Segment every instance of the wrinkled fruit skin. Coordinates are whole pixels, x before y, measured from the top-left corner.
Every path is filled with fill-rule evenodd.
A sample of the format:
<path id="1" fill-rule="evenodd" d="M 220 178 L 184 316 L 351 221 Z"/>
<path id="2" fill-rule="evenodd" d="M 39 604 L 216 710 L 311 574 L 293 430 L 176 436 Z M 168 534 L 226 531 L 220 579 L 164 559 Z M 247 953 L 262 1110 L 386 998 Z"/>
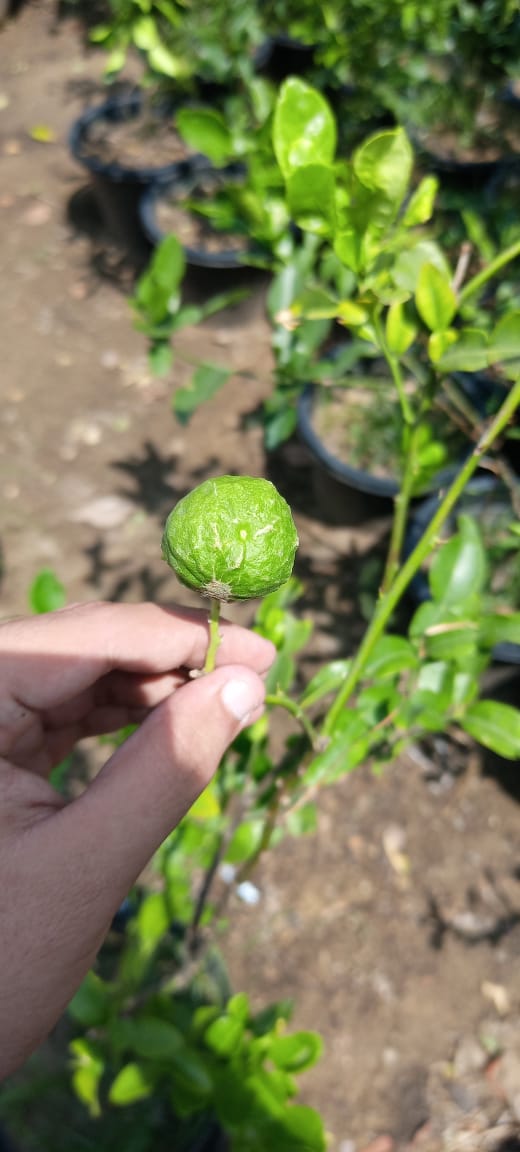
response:
<path id="1" fill-rule="evenodd" d="M 234 476 L 221 476 L 204 482 L 181 499 L 169 515 L 163 535 L 162 548 L 164 558 L 183 584 L 221 601 L 249 599 L 262 596 L 273 591 L 288 580 L 292 572 L 298 537 L 289 506 L 271 482 L 262 478 Z"/>

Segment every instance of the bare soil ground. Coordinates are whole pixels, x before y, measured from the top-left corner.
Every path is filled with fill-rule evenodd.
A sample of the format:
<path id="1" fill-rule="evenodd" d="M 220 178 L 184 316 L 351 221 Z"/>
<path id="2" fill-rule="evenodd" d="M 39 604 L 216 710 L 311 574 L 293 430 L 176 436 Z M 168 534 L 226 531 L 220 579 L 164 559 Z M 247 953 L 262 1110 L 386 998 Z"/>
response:
<path id="1" fill-rule="evenodd" d="M 292 502 L 302 543 L 296 569 L 306 588 L 300 611 L 312 615 L 317 629 L 305 665 L 351 651 L 362 627 L 358 601 L 363 577 L 384 524 L 352 526 L 324 523 L 304 451 L 294 444 L 281 462 L 265 461 L 260 432 L 248 420 L 271 385 L 269 335 L 264 312 L 266 281 L 256 276 L 249 299 L 182 338 L 186 358 L 211 358 L 255 375 L 233 376 L 221 395 L 182 429 L 169 412 L 170 392 L 187 380 L 189 368 L 179 359 L 169 380 L 151 378 L 142 339 L 132 327 L 128 299 L 133 269 L 106 236 L 92 203 L 86 176 L 71 159 L 66 141 L 71 123 L 87 104 L 102 96 L 102 56 L 83 47 L 80 27 L 74 20 L 58 21 L 52 2 L 28 3 L 0 30 L 0 224 L 2 235 L 0 462 L 1 611 L 4 616 L 27 611 L 27 589 L 41 566 L 52 566 L 66 587 L 69 600 L 148 597 L 192 602 L 188 593 L 173 586 L 157 546 L 163 521 L 173 502 L 196 482 L 218 471 L 274 475 Z M 518 771 L 447 744 L 434 765 L 419 752 L 376 776 L 366 767 L 321 798 L 318 833 L 304 840 L 285 840 L 258 871 L 259 904 L 238 906 L 225 948 L 236 988 L 248 991 L 258 1006 L 276 997 L 294 997 L 296 1025 L 322 1031 L 326 1055 L 304 1082 L 304 1097 L 323 1112 L 334 1152 L 513 1152 L 520 1147 L 520 889 Z M 234 618 L 249 622 L 250 608 L 236 607 Z M 196 294 L 209 286 L 199 280 L 190 289 Z"/>

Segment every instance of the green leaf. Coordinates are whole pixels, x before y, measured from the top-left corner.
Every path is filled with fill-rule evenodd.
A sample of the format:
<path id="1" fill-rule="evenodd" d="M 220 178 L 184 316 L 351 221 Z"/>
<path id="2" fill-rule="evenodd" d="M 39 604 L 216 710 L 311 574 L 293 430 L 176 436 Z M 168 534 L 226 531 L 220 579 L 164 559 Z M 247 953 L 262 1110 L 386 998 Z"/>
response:
<path id="1" fill-rule="evenodd" d="M 393 677 L 408 669 L 416 668 L 418 661 L 416 653 L 411 643 L 403 637 L 386 635 L 379 639 L 365 667 L 364 678 L 371 679 L 379 679 L 385 677 Z"/>
<path id="2" fill-rule="evenodd" d="M 513 367 L 515 373 L 520 370 L 520 311 L 514 311 L 505 315 L 497 324 L 491 333 L 489 340 L 488 355 L 488 364 L 491 366 L 497 363 L 501 363 Z"/>
<path id="3" fill-rule="evenodd" d="M 148 953 L 153 951 L 161 938 L 168 929 L 169 925 L 169 919 L 167 903 L 164 894 L 160 892 L 152 892 L 146 896 L 139 908 L 135 920 L 135 927 L 144 952 Z"/>
<path id="4" fill-rule="evenodd" d="M 427 731 L 444 731 L 451 718 L 451 713 L 456 701 L 456 673 L 451 666 L 442 661 L 425 661 L 422 665 L 418 676 L 416 688 L 403 703 L 402 725 L 406 728 L 411 726 L 423 728 Z"/>
<path id="5" fill-rule="evenodd" d="M 346 659 L 338 659 L 322 666 L 309 682 L 303 692 L 299 701 L 302 707 L 309 707 L 328 694 L 335 691 L 344 681 L 351 665 L 351 661 Z"/>
<path id="6" fill-rule="evenodd" d="M 392 267 L 392 278 L 396 286 L 405 291 L 415 293 L 420 271 L 424 264 L 432 264 L 448 277 L 450 273 L 446 259 L 442 251 L 434 241 L 424 239 L 417 242 L 410 248 L 399 253 Z"/>
<path id="7" fill-rule="evenodd" d="M 103 1066 L 97 1066 L 92 1064 L 75 1068 L 72 1074 L 72 1083 L 74 1091 L 79 1100 L 86 1106 L 90 1115 L 94 1118 L 101 1116 L 101 1107 L 99 1097 L 100 1082 L 103 1074 Z"/>
<path id="8" fill-rule="evenodd" d="M 242 822 L 235 831 L 225 854 L 225 859 L 228 863 L 237 864 L 249 859 L 254 853 L 259 845 L 262 833 L 263 824 L 261 820 L 251 820 Z"/>
<path id="9" fill-rule="evenodd" d="M 150 16 L 143 16 L 134 23 L 132 33 L 133 41 L 136 47 L 143 51 L 147 52 L 160 44 L 158 29 L 156 20 Z"/>
<path id="10" fill-rule="evenodd" d="M 285 1136 L 283 1142 L 280 1146 L 283 1152 L 324 1152 L 328 1144 L 320 1115 L 313 1109 L 304 1105 L 292 1105 L 286 1108 L 284 1119 Z"/>
<path id="11" fill-rule="evenodd" d="M 417 327 L 408 319 L 405 305 L 401 302 L 394 302 L 388 309 L 386 321 L 386 341 L 389 351 L 400 358 L 409 348 L 417 337 Z"/>
<path id="12" fill-rule="evenodd" d="M 370 741 L 370 736 L 363 718 L 352 710 L 344 713 L 325 750 L 314 757 L 305 770 L 303 781 L 307 786 L 319 783 L 331 783 L 356 767 L 364 760 L 368 753 Z"/>
<path id="13" fill-rule="evenodd" d="M 239 1019 L 223 1014 L 210 1024 L 209 1028 L 205 1032 L 204 1038 L 209 1047 L 222 1056 L 229 1056 L 236 1051 L 240 1044 L 244 1028 L 243 1022 Z"/>
<path id="14" fill-rule="evenodd" d="M 290 213 L 295 223 L 304 230 L 320 235 L 327 235 L 331 230 L 335 215 L 334 191 L 335 179 L 333 167 L 321 164 L 307 164 L 290 173 L 287 178 L 287 195 Z"/>
<path id="15" fill-rule="evenodd" d="M 362 246 L 363 236 L 355 228 L 348 228 L 336 232 L 334 239 L 334 251 L 339 260 L 348 268 L 357 273 L 361 266 L 362 258 Z"/>
<path id="16" fill-rule="evenodd" d="M 98 1045 L 86 1038 L 82 1037 L 71 1041 L 70 1048 L 73 1063 L 72 1082 L 74 1090 L 77 1096 L 87 1108 L 91 1116 L 97 1119 L 101 1114 L 101 1109 L 99 1097 L 99 1089 L 104 1070 L 104 1060 Z"/>
<path id="17" fill-rule="evenodd" d="M 174 357 L 172 349 L 167 341 L 162 340 L 152 342 L 148 354 L 148 360 L 152 373 L 158 376 L 166 374 L 172 366 Z"/>
<path id="18" fill-rule="evenodd" d="M 476 621 L 458 620 L 449 620 L 431 626 L 425 633 L 425 639 L 428 658 L 432 660 L 451 661 L 462 667 L 470 665 L 473 661 L 476 653 L 478 636 L 478 629 Z"/>
<path id="19" fill-rule="evenodd" d="M 294 300 L 291 310 L 295 317 L 304 317 L 310 320 L 327 318 L 332 319 L 338 314 L 338 299 L 322 286 L 305 287 L 303 292 Z"/>
<path id="20" fill-rule="evenodd" d="M 499 320 L 492 332 L 491 337 L 491 344 L 502 349 L 502 355 L 504 359 L 517 358 L 520 354 L 520 310 L 516 310 L 508 313 Z"/>
<path id="21" fill-rule="evenodd" d="M 118 1074 L 112 1083 L 108 1095 L 109 1102 L 118 1106 L 125 1106 L 150 1096 L 153 1091 L 153 1085 L 141 1067 L 133 1062 L 126 1065 Z"/>
<path id="22" fill-rule="evenodd" d="M 268 451 L 272 451 L 287 440 L 292 435 L 296 428 L 297 424 L 297 413 L 296 406 L 293 404 L 285 409 L 268 415 L 265 419 L 264 424 L 264 441 L 265 447 Z"/>
<path id="23" fill-rule="evenodd" d="M 294 1007 L 293 1001 L 289 999 L 283 999 L 283 1000 L 272 1002 L 264 1008 L 259 1011 L 250 1021 L 250 1027 L 255 1036 L 262 1037 L 268 1033 L 277 1030 L 278 1021 L 283 1021 L 285 1024 L 292 1018 Z"/>
<path id="24" fill-rule="evenodd" d="M 317 810 L 315 802 L 309 802 L 289 812 L 286 821 L 287 829 L 290 835 L 296 838 L 303 835 L 312 834 L 317 830 Z"/>
<path id="25" fill-rule="evenodd" d="M 490 647 L 503 643 L 508 643 L 520 645 L 520 612 L 502 612 L 482 617 L 480 624 L 480 637 L 483 644 Z"/>
<path id="26" fill-rule="evenodd" d="M 111 1001 L 111 990 L 92 969 L 85 978 L 69 1004 L 68 1009 L 70 1016 L 84 1027 L 89 1028 L 99 1026 L 105 1022 L 110 1009 Z"/>
<path id="27" fill-rule="evenodd" d="M 428 176 L 423 178 L 411 197 L 403 215 L 403 223 L 408 227 L 425 223 L 430 220 L 433 213 L 435 199 L 438 189 L 438 181 L 436 177 L 432 176 Z"/>
<path id="28" fill-rule="evenodd" d="M 199 796 L 189 811 L 189 818 L 199 822 L 204 823 L 207 821 L 215 819 L 220 813 L 220 805 L 216 789 L 214 782 L 211 782 Z"/>
<path id="29" fill-rule="evenodd" d="M 429 582 L 433 598 L 445 607 L 455 607 L 463 609 L 469 599 L 482 591 L 486 583 L 488 570 L 486 552 L 478 524 L 471 516 L 461 515 L 458 519 L 458 531 L 445 543 L 441 545 L 433 560 L 430 572 Z"/>
<path id="30" fill-rule="evenodd" d="M 149 1060 L 165 1060 L 170 1061 L 176 1057 L 185 1047 L 184 1035 L 172 1024 L 165 1020 L 143 1016 L 128 1022 L 131 1026 L 129 1038 L 133 1052 L 136 1056 Z"/>
<path id="31" fill-rule="evenodd" d="M 469 707 L 460 722 L 464 730 L 476 740 L 487 748 L 504 758 L 514 760 L 520 758 L 520 711 L 510 705 L 501 702 L 489 700 L 482 700 L 476 702 Z"/>
<path id="32" fill-rule="evenodd" d="M 359 181 L 368 189 L 383 193 L 387 199 L 393 203 L 400 204 L 408 187 L 413 164 L 413 152 L 405 132 L 401 127 L 376 134 L 363 143 L 354 153 L 353 162 L 354 171 Z"/>
<path id="33" fill-rule="evenodd" d="M 331 165 L 334 159 L 336 144 L 336 126 L 334 117 L 328 104 L 320 93 L 298 78 L 291 77 L 282 84 L 275 109 L 273 128 L 273 143 L 276 157 L 283 175 L 286 180 L 293 171 L 304 165 Z"/>
<path id="34" fill-rule="evenodd" d="M 241 1021 L 245 1025 L 249 1017 L 249 999 L 246 993 L 237 993 L 228 1000 L 226 1007 L 229 1015 Z"/>
<path id="35" fill-rule="evenodd" d="M 276 1115 L 280 1113 L 280 1108 L 284 1109 L 288 1100 L 295 1095 L 296 1089 L 294 1077 L 279 1068 L 267 1068 L 263 1066 L 258 1066 L 252 1075 L 248 1075 L 245 1081 L 246 1085 L 251 1088 L 263 1111 Z M 268 1147 L 272 1147 L 271 1140 Z"/>
<path id="36" fill-rule="evenodd" d="M 182 309 L 181 313 L 183 326 L 187 324 L 194 324 L 199 323 L 201 319 L 205 319 L 214 315 L 225 308 L 231 307 L 250 296 L 250 291 L 246 288 L 234 288 L 216 294 L 204 302 L 199 307 L 191 306 Z"/>
<path id="37" fill-rule="evenodd" d="M 369 319 L 369 315 L 368 311 L 357 303 L 347 299 L 339 301 L 336 310 L 336 314 L 338 321 L 347 327 L 357 327 L 366 323 Z"/>
<path id="38" fill-rule="evenodd" d="M 173 410 L 180 423 L 186 424 L 196 409 L 213 397 L 223 386 L 228 380 L 232 374 L 230 370 L 220 365 L 204 362 L 197 367 L 188 386 L 180 388 L 175 392 L 173 399 Z"/>
<path id="39" fill-rule="evenodd" d="M 425 324 L 433 331 L 444 330 L 448 328 L 457 308 L 457 300 L 449 279 L 434 264 L 426 263 L 421 267 L 418 279 L 415 298 L 418 311 Z"/>
<path id="40" fill-rule="evenodd" d="M 176 125 L 180 134 L 188 145 L 195 150 L 204 153 L 217 167 L 230 159 L 233 153 L 233 140 L 231 132 L 223 115 L 216 109 L 186 106 L 180 109 L 176 117 Z"/>
<path id="41" fill-rule="evenodd" d="M 444 693 L 446 685 L 446 681 L 449 675 L 449 670 L 445 662 L 439 661 L 424 662 L 421 667 L 417 681 L 417 687 L 420 692 L 430 692 L 434 695 L 440 695 Z"/>
<path id="42" fill-rule="evenodd" d="M 359 692 L 357 696 L 356 707 L 368 728 L 374 730 L 377 725 L 388 718 L 391 712 L 399 706 L 400 696 L 394 677 L 388 679 L 374 682 L 369 684 Z"/>
<path id="43" fill-rule="evenodd" d="M 444 349 L 436 361 L 437 366 L 445 373 L 451 373 L 456 371 L 477 372 L 487 367 L 489 358 L 487 336 L 483 331 L 466 328 L 459 331 L 456 341 L 450 343 L 450 347 Z"/>
<path id="44" fill-rule="evenodd" d="M 409 625 L 409 634 L 413 639 L 417 639 L 423 636 L 427 629 L 432 625 L 442 622 L 445 616 L 442 605 L 430 599 L 422 602 L 416 610 Z"/>
<path id="45" fill-rule="evenodd" d="M 122 47 L 117 47 L 109 54 L 106 65 L 106 72 L 107 76 L 112 76 L 123 68 L 127 56 L 126 46 L 120 46 Z"/>
<path id="46" fill-rule="evenodd" d="M 175 320 L 181 305 L 180 285 L 185 271 L 185 260 L 183 248 L 176 236 L 172 234 L 165 237 L 156 250 L 147 268 L 138 281 L 134 297 L 131 302 L 138 314 L 135 324 L 153 340 L 164 341 L 175 326 Z"/>
<path id="47" fill-rule="evenodd" d="M 161 241 L 155 252 L 148 270 L 156 281 L 170 292 L 174 293 L 182 281 L 185 271 L 185 258 L 183 248 L 180 242 L 174 234 L 170 234 Z"/>
<path id="48" fill-rule="evenodd" d="M 66 602 L 66 595 L 64 587 L 51 569 L 41 569 L 38 573 L 29 589 L 29 601 L 32 613 L 41 614 L 56 610 L 64 606 Z"/>
<path id="49" fill-rule="evenodd" d="M 428 354 L 433 364 L 439 363 L 444 355 L 449 352 L 453 345 L 457 343 L 458 336 L 457 329 L 449 328 L 441 331 L 431 333 L 428 340 Z"/>
<path id="50" fill-rule="evenodd" d="M 202 1057 L 193 1049 L 185 1046 L 179 1054 L 172 1058 L 171 1065 L 171 1070 L 175 1088 L 174 1099 L 178 1103 L 179 1089 L 183 1093 L 185 1100 L 190 1106 L 188 1110 L 200 1110 L 201 1101 L 207 1100 L 213 1093 L 213 1082 L 209 1071 Z"/>
<path id="51" fill-rule="evenodd" d="M 179 55 L 172 53 L 164 43 L 160 43 L 150 49 L 148 57 L 148 62 L 155 72 L 173 79 L 179 79 L 189 74 L 189 69 L 187 66 L 186 59 Z"/>
<path id="52" fill-rule="evenodd" d="M 288 1072 L 300 1072 L 313 1066 L 321 1056 L 323 1048 L 323 1042 L 320 1035 L 314 1032 L 306 1031 L 301 1031 L 288 1035 L 281 1035 L 274 1038 L 270 1044 L 269 1054 L 274 1063 L 280 1068 Z"/>
<path id="53" fill-rule="evenodd" d="M 101 43 L 109 38 L 112 33 L 112 29 L 110 25 L 106 24 L 99 24 L 90 30 L 89 35 L 89 40 L 93 43 Z"/>

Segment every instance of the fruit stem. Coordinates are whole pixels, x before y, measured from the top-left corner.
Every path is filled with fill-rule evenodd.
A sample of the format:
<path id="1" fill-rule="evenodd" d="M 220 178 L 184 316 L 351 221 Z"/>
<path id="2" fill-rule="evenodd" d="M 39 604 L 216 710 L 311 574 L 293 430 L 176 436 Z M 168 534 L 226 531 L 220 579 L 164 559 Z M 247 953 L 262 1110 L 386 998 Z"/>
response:
<path id="1" fill-rule="evenodd" d="M 278 689 L 275 693 L 266 695 L 265 701 L 266 705 L 277 706 L 285 708 L 302 726 L 314 751 L 320 751 L 320 736 L 309 718 L 297 702 Z"/>
<path id="2" fill-rule="evenodd" d="M 221 602 L 217 599 L 212 597 L 210 615 L 208 619 L 209 627 L 209 641 L 203 671 L 205 674 L 214 670 L 216 661 L 216 654 L 221 641 L 219 629 L 220 613 Z"/>

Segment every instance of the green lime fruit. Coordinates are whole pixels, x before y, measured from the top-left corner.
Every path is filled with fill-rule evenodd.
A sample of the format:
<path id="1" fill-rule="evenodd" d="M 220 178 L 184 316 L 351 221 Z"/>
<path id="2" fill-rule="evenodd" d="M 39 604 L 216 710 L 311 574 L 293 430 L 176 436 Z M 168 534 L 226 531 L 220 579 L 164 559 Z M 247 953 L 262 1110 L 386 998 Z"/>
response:
<path id="1" fill-rule="evenodd" d="M 168 517 L 163 535 L 162 548 L 164 558 L 184 585 L 221 601 L 244 600 L 265 595 L 286 582 L 291 575 L 298 541 L 296 529 L 289 506 L 271 482 L 262 478 L 225 475 L 204 482 L 179 501 Z"/>

